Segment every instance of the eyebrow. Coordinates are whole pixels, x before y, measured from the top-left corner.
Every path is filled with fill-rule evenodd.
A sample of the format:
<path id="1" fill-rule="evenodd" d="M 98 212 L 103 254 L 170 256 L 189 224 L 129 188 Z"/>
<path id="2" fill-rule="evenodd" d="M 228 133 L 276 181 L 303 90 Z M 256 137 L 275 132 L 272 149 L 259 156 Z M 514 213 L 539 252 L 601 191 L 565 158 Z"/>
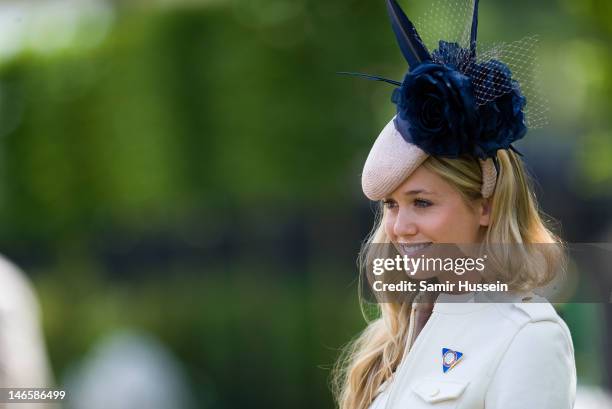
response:
<path id="1" fill-rule="evenodd" d="M 415 195 L 424 194 L 435 195 L 435 192 L 424 190 L 426 189 L 414 189 L 416 190 L 412 190 L 405 192 L 404 191 L 404 195 Z"/>

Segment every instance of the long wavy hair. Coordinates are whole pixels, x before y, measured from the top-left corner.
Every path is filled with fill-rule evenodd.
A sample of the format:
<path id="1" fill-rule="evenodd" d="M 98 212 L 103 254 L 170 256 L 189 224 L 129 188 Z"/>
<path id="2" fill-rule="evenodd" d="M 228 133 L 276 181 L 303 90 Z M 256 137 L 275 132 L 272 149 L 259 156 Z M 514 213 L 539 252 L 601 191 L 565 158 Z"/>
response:
<path id="1" fill-rule="evenodd" d="M 551 220 L 546 220 L 538 208 L 531 181 L 527 174 L 519 157 L 511 151 L 498 151 L 499 172 L 495 191 L 491 199 L 491 214 L 482 245 L 492 249 L 493 261 L 504 268 L 494 269 L 499 276 L 486 278 L 490 280 L 499 279 L 509 284 L 510 289 L 518 291 L 529 291 L 552 282 L 564 261 L 565 257 L 561 239 L 550 230 Z M 410 325 L 414 320 L 413 299 L 408 298 L 402 301 L 373 304 L 367 302 L 360 296 L 361 309 L 367 324 L 366 328 L 344 348 L 332 372 L 332 391 L 340 409 L 367 409 L 374 399 L 380 386 L 393 375 L 403 356 L 411 347 L 414 337 Z M 478 160 L 471 158 L 445 159 L 431 156 L 422 165 L 442 178 L 456 188 L 468 203 L 481 198 L 482 172 Z M 364 242 L 359 257 L 359 268 L 364 273 L 376 247 L 372 244 L 390 242 L 384 230 L 385 209 L 381 204 L 374 228 Z M 506 244 L 521 244 L 510 251 Z M 547 242 L 554 245 L 533 245 Z M 521 253 L 519 258 L 515 252 L 516 248 Z M 374 310 L 373 317 L 366 312 Z M 368 274 L 359 274 L 364 278 Z"/>

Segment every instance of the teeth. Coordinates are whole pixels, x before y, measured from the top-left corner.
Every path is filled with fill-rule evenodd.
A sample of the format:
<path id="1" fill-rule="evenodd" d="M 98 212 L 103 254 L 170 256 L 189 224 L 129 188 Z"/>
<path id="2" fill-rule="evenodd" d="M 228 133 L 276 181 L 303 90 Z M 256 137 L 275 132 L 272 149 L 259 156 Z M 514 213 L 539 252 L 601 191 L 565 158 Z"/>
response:
<path id="1" fill-rule="evenodd" d="M 399 243 L 400 246 L 405 253 L 411 253 L 419 251 L 429 246 L 432 243 L 421 243 L 415 244 Z"/>

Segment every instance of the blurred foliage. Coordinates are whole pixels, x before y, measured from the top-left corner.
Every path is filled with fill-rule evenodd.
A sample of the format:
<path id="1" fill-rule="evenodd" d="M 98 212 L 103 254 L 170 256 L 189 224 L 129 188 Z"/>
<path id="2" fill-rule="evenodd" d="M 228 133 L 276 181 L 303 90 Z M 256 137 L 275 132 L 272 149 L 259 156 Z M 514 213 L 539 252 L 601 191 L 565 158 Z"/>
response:
<path id="1" fill-rule="evenodd" d="M 266 272 L 251 268 L 219 274 L 208 271 L 206 275 L 185 279 L 185 269 L 178 272 L 162 271 L 158 279 L 129 284 L 111 283 L 99 277 L 83 274 L 83 270 L 63 269 L 62 273 L 52 272 L 38 280 L 38 286 L 44 307 L 50 354 L 57 372 L 62 374 L 78 356 L 83 356 L 94 342 L 114 330 L 122 328 L 140 328 L 154 334 L 171 348 L 185 366 L 197 398 L 205 407 L 276 406 L 311 407 L 330 400 L 327 385 L 329 370 L 340 345 L 348 340 L 360 328 L 353 291 L 337 291 L 343 284 L 337 280 L 326 280 L 325 287 L 315 288 L 312 282 L 296 277 L 276 282 L 260 279 Z"/>
<path id="2" fill-rule="evenodd" d="M 108 35 L 95 47 L 72 46 L 47 53 L 28 48 L 3 64 L 0 73 L 0 242 L 4 251 L 32 274 L 41 297 L 50 354 L 58 378 L 87 352 L 95 341 L 116 328 L 134 326 L 153 332 L 175 352 L 187 368 L 202 407 L 333 407 L 326 380 L 339 348 L 363 327 L 354 279 L 356 252 L 372 221 L 371 209 L 360 193 L 359 172 L 371 142 L 393 111 L 389 86 L 336 76 L 335 71 L 354 70 L 400 79 L 405 68 L 390 31 L 382 2 L 239 0 L 210 2 L 182 7 L 148 8 L 115 1 L 115 17 Z M 572 154 L 571 178 L 554 183 L 573 184 L 574 190 L 600 196 L 608 195 L 612 175 L 611 98 L 610 51 L 612 9 L 606 1 L 547 0 L 537 4 L 523 0 L 516 2 L 481 2 L 481 37 L 491 42 L 542 33 L 543 86 L 550 92 L 553 127 L 524 144 L 551 151 L 568 143 Z M 566 314 L 575 335 L 579 367 L 590 382 L 601 382 L 597 356 L 588 354 L 594 321 L 582 320 L 583 309 L 568 307 Z M 570 218 L 562 222 L 588 234 L 590 227 Z M 554 213 L 565 204 L 554 199 L 547 211 Z M 423 11 L 427 2 L 414 0 L 415 11 Z M 558 174 L 554 156 L 548 170 Z"/>
<path id="3" fill-rule="evenodd" d="M 282 47 L 267 42 L 300 34 L 295 28 L 301 23 L 299 15 L 277 27 L 248 26 L 253 16 L 240 14 L 248 11 L 226 7 L 169 13 L 128 15 L 120 20 L 102 47 L 90 53 L 46 56 L 25 55 L 4 68 L 3 83 L 9 88 L 6 116 L 19 109 L 21 123 L 4 140 L 4 234 L 52 237 L 75 234 L 89 235 L 110 220 L 133 229 L 154 223 L 169 228 L 168 218 L 203 207 L 225 206 L 229 202 L 245 204 L 262 200 L 279 200 L 290 203 L 307 201 L 334 192 L 350 164 L 351 155 L 359 145 L 359 136 L 344 136 L 339 118 L 348 118 L 354 108 L 340 102 L 355 84 L 332 75 L 338 64 L 326 64 L 312 40 Z M 313 115 L 314 106 L 326 114 Z M 367 139 L 362 138 L 361 147 L 367 146 Z M 315 39 L 327 38 L 322 32 Z"/>

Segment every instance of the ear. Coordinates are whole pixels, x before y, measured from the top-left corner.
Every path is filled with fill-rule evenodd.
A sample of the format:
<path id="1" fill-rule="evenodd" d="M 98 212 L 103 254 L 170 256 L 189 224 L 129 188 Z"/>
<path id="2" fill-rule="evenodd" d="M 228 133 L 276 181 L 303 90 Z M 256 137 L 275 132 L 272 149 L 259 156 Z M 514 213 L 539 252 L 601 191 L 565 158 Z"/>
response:
<path id="1" fill-rule="evenodd" d="M 486 198 L 486 199 L 483 198 L 480 203 L 479 208 L 479 220 L 480 226 L 489 226 L 490 221 L 490 217 L 492 206 L 492 204 L 490 198 Z"/>

